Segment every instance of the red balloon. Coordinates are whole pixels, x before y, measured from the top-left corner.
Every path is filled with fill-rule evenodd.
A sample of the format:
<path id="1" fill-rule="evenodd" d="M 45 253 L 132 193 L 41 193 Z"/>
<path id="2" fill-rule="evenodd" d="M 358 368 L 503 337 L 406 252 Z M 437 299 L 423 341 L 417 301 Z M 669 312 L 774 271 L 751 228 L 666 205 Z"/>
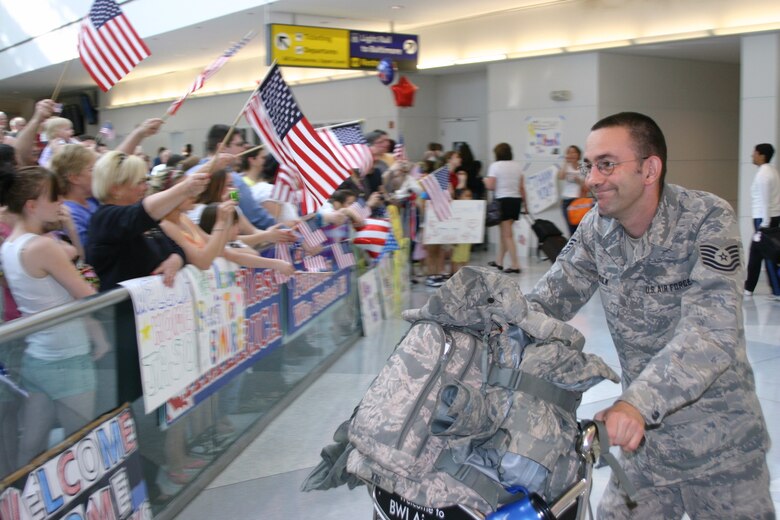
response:
<path id="1" fill-rule="evenodd" d="M 419 88 L 411 82 L 406 76 L 400 76 L 399 81 L 394 85 L 390 87 L 393 91 L 395 99 L 396 106 L 401 107 L 411 107 L 414 103 L 414 94 Z"/>

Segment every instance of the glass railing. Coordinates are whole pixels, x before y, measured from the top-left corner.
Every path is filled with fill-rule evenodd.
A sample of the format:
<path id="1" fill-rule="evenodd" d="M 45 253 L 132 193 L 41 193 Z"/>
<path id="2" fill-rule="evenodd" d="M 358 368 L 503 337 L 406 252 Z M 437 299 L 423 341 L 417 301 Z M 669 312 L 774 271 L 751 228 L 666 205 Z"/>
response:
<path id="1" fill-rule="evenodd" d="M 192 385 L 186 410 L 172 421 L 170 411 L 178 409 L 175 403 L 149 414 L 144 413 L 143 399 L 134 399 L 130 404 L 134 416 L 143 477 L 152 512 L 156 518 L 171 518 L 202 489 L 290 402 L 356 339 L 361 331 L 355 268 L 340 273 L 349 283 L 339 286 L 347 292 L 334 298 L 311 318 L 301 320 L 288 299 L 296 296 L 281 290 L 282 341 L 271 348 L 266 348 L 233 371 L 231 377 L 213 378 L 211 392 L 198 392 L 198 385 Z M 100 416 L 122 405 L 137 377 L 127 374 L 128 356 L 136 356 L 134 331 L 122 325 L 132 313 L 129 292 L 121 288 L 103 294 L 0 325 L 0 358 L 6 374 L 0 385 L 0 475 L 7 486 L 46 461 L 46 452 Z M 104 330 L 111 348 L 104 352 L 93 346 L 82 352 L 76 349 L 63 359 L 43 360 L 29 352 L 38 334 L 68 340 L 75 330 L 84 330 L 79 323 L 96 324 Z M 258 315 L 255 320 L 246 320 L 260 333 L 269 326 L 264 315 Z"/>

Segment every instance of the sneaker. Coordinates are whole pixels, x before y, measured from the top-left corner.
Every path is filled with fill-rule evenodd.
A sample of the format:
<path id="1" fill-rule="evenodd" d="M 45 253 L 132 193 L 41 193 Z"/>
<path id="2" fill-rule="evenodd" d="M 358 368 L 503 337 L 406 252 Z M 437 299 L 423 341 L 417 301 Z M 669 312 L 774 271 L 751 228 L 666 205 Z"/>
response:
<path id="1" fill-rule="evenodd" d="M 443 284 L 443 280 L 440 277 L 436 276 L 429 276 L 427 277 L 426 278 L 425 285 L 429 287 L 439 287 Z"/>
<path id="2" fill-rule="evenodd" d="M 780 302 L 780 295 L 772 295 L 767 298 L 771 301 L 778 302 Z"/>
<path id="3" fill-rule="evenodd" d="M 753 296 L 753 292 L 748 290 L 744 290 L 743 293 L 744 297 L 751 297 Z"/>

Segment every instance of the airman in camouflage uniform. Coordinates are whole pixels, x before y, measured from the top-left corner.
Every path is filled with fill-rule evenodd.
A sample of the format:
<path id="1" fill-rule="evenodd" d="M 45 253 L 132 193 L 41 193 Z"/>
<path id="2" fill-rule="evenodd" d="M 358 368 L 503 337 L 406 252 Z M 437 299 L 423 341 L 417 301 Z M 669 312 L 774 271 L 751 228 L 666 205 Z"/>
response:
<path id="1" fill-rule="evenodd" d="M 622 464 L 639 492 L 633 504 L 612 478 L 599 507 L 599 518 L 680 518 L 686 511 L 691 518 L 774 518 L 765 454 L 770 444 L 746 353 L 741 300 L 742 250 L 735 214 L 726 202 L 711 194 L 665 184 L 666 146 L 663 134 L 652 119 L 637 113 L 620 113 L 599 121 L 588 136 L 583 172 L 598 204 L 585 218 L 557 260 L 527 298 L 532 307 L 563 320 L 571 319 L 598 289 L 622 368 L 623 392 L 615 404 L 595 416 L 605 422 L 611 443 L 622 447 Z"/>

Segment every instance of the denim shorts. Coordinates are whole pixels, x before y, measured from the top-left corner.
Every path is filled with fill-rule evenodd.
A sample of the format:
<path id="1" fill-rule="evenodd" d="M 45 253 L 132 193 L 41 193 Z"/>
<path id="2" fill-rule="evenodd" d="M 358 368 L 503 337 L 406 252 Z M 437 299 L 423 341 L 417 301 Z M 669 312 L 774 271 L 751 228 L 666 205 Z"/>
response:
<path id="1" fill-rule="evenodd" d="M 46 394 L 50 399 L 55 400 L 96 390 L 96 372 L 95 365 L 90 355 L 86 354 L 67 358 L 60 360 L 42 360 L 26 355 L 22 358 L 21 375 L 22 385 L 27 391 Z"/>

